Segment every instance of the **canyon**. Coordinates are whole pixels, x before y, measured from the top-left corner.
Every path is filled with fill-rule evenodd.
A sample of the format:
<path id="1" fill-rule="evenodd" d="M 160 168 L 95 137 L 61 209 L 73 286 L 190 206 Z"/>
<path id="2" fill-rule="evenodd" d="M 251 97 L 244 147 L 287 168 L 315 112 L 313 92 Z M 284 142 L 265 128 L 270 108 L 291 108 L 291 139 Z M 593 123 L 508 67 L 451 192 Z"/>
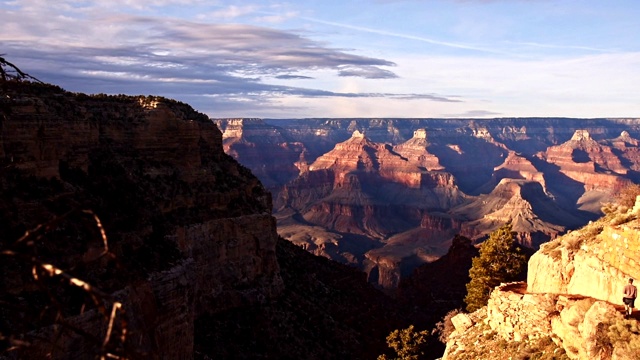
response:
<path id="1" fill-rule="evenodd" d="M 280 235 L 312 253 L 352 265 L 366 272 L 370 282 L 388 291 L 394 291 L 401 279 L 421 265 L 438 259 L 448 251 L 456 234 L 471 238 L 476 245 L 504 223 L 511 222 L 521 244 L 535 250 L 545 243 L 600 217 L 602 203 L 622 188 L 639 180 L 640 155 L 637 147 L 640 136 L 640 119 L 576 119 L 552 118 L 447 119 L 213 119 L 221 130 L 224 150 L 254 172 L 273 194 L 274 213 Z"/>
<path id="2" fill-rule="evenodd" d="M 157 96 L 91 95 L 68 92 L 56 86 L 32 81 L 3 81 L 0 114 L 0 252 L 0 357 L 10 359 L 37 358 L 65 359 L 106 358 L 154 359 L 268 358 L 373 358 L 386 349 L 385 336 L 394 329 L 407 326 L 413 320 L 396 303 L 366 282 L 363 272 L 310 254 L 278 237 L 271 194 L 248 169 L 223 152 L 223 135 L 209 118 L 183 103 Z"/>

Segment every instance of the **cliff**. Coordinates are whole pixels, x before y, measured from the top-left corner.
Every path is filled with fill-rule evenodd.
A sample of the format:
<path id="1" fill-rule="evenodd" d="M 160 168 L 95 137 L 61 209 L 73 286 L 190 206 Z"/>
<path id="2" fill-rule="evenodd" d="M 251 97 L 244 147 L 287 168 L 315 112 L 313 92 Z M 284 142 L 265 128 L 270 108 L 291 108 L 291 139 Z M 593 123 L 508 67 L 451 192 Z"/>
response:
<path id="1" fill-rule="evenodd" d="M 276 190 L 279 186 L 296 178 L 302 169 L 306 168 L 305 154 L 309 152 L 301 142 L 293 141 L 278 127 L 264 123 L 261 119 L 218 119 L 214 121 L 222 132 L 223 148 L 225 152 L 250 169 L 254 175 L 258 177 L 267 189 Z"/>
<path id="2" fill-rule="evenodd" d="M 54 86 L 23 82 L 10 82 L 6 85 L 8 109 L 3 115 L 0 130 L 0 237 L 3 249 L 1 288 L 3 327 L 23 336 L 8 345 L 20 345 L 10 353 L 20 358 L 88 358 L 108 353 L 149 358 L 192 358 L 194 346 L 194 321 L 202 316 L 272 299 L 284 291 L 275 252 L 277 237 L 270 195 L 249 171 L 223 152 L 221 133 L 209 119 L 185 104 L 157 97 L 91 96 L 66 92 Z M 51 268 L 50 264 L 69 276 L 81 278 L 99 291 L 101 300 L 93 302 L 79 289 L 58 276 L 47 276 L 45 270 Z M 98 304 L 109 308 L 118 301 L 122 305 L 112 329 Z M 15 243 L 25 233 L 27 241 Z"/>
<path id="3" fill-rule="evenodd" d="M 640 223 L 640 196 L 631 209 L 615 203 L 606 205 L 606 216 L 544 245 L 529 260 L 527 283 L 503 284 L 494 290 L 487 306 L 475 313 L 458 315 L 452 319 L 456 329 L 449 338 L 444 359 L 493 358 L 502 354 L 497 349 L 508 343 L 507 354 L 517 353 L 547 357 L 557 356 L 572 359 L 634 359 L 640 356 L 640 335 L 637 312 L 629 319 L 623 319 L 622 290 L 628 279 L 639 277 Z M 481 343 L 481 347 L 472 348 L 468 345 L 474 342 Z"/>

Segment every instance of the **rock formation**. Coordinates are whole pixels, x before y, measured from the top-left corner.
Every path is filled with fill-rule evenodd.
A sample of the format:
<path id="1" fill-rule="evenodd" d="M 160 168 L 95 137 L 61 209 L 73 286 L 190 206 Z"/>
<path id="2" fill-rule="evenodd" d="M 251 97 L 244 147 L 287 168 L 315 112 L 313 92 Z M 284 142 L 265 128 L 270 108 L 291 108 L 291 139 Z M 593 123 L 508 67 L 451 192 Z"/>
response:
<path id="1" fill-rule="evenodd" d="M 31 345 L 18 351 L 18 358 L 92 358 L 102 350 L 133 357 L 131 351 L 152 358 L 193 358 L 195 318 L 248 304 L 255 304 L 273 298 L 283 291 L 275 254 L 277 236 L 270 195 L 250 172 L 223 152 L 221 133 L 209 119 L 182 103 L 155 97 L 97 96 L 69 93 L 53 86 L 33 83 L 12 82 L 7 84 L 10 112 L 4 116 L 0 130 L 0 195 L 0 236 L 3 248 L 19 255 L 6 257 L 2 261 L 2 301 L 26 311 L 2 312 L 6 325 L 27 335 L 23 340 Z M 107 336 L 107 321 L 94 306 L 83 307 L 82 293 L 63 283 L 48 291 L 61 308 L 46 307 L 47 291 L 33 282 L 30 263 L 35 261 L 34 274 L 52 266 L 37 265 L 42 260 L 103 290 L 105 307 L 120 301 L 123 312 L 117 314 L 112 339 L 102 347 L 91 345 L 92 338 L 101 340 Z M 25 248 L 13 242 L 30 230 Z M 54 319 L 61 314 L 69 326 L 53 325 Z M 120 319 L 125 319 L 128 337 L 122 338 L 124 327 Z M 97 224 L 106 232 L 103 244 Z M 100 221 L 96 223 L 90 214 L 96 214 Z M 48 280 L 40 286 L 54 286 Z"/>
<path id="2" fill-rule="evenodd" d="M 222 132 L 223 150 L 251 170 L 253 174 L 259 177 L 264 186 L 273 190 L 298 176 L 301 170 L 306 170 L 306 162 L 303 156 L 307 151 L 302 143 L 290 140 L 275 126 L 266 124 L 260 119 L 219 119 L 215 122 Z"/>
<path id="3" fill-rule="evenodd" d="M 402 149 L 409 151 L 410 145 L 414 145 L 413 161 L 397 153 L 388 145 L 373 142 L 356 129 L 351 138 L 336 145 L 334 149 L 316 159 L 301 176 L 284 187 L 275 203 L 279 214 L 289 214 L 279 218 L 281 235 L 302 239 L 290 229 L 314 235 L 307 236 L 305 247 L 317 254 L 327 255 L 335 253 L 331 258 L 339 260 L 346 258 L 353 259 L 371 273 L 376 272 L 377 283 L 385 287 L 396 287 L 402 267 L 398 264 L 418 255 L 417 264 L 427 260 L 419 255 L 418 247 L 430 244 L 439 248 L 430 257 L 443 255 L 448 245 L 442 246 L 453 234 L 451 220 L 440 221 L 439 225 L 447 236 L 435 236 L 426 229 L 417 238 L 414 230 L 410 236 L 389 236 L 438 222 L 427 221 L 437 217 L 428 215 L 462 202 L 466 198 L 457 188 L 452 175 L 444 172 L 425 170 L 423 159 L 428 156 L 423 139 L 420 135 Z M 330 251 L 326 247 L 345 248 L 338 243 L 346 241 L 345 237 L 364 236 L 373 239 L 368 244 L 362 243 L 355 253 L 346 250 Z M 301 221 L 316 227 L 321 227 L 339 235 L 333 236 L 331 241 L 319 240 L 325 237 L 307 226 L 304 230 Z M 368 265 L 364 266 L 362 255 L 373 248 L 384 247 L 365 255 Z M 415 147 L 423 141 L 421 149 Z M 413 259 L 410 268 L 415 266 Z"/>
<path id="4" fill-rule="evenodd" d="M 421 119 L 306 119 L 302 120 L 269 120 L 264 123 L 277 125 L 278 133 L 306 148 L 294 163 L 301 175 L 281 187 L 274 204 L 281 234 L 315 253 L 373 270 L 372 279 L 381 279 L 374 273 L 385 274 L 387 284 L 393 284 L 412 267 L 444 255 L 454 234 L 461 233 L 478 242 L 507 221 L 513 221 L 521 244 L 534 248 L 547 241 L 598 218 L 602 202 L 632 181 L 640 180 L 640 153 L 632 134 L 640 134 L 640 121 L 623 119 L 600 120 L 566 119 L 495 119 L 486 121 Z M 250 128 L 252 122 L 245 119 L 245 127 Z"/>
<path id="5" fill-rule="evenodd" d="M 407 158 L 409 162 L 413 163 L 420 167 L 430 171 L 444 170 L 444 167 L 439 164 L 438 158 L 434 155 L 428 152 L 429 144 L 427 138 L 427 133 L 425 129 L 419 129 L 414 132 L 413 137 L 404 143 L 394 146 L 393 150 L 403 157 Z"/>
<path id="6" fill-rule="evenodd" d="M 474 201 L 450 210 L 453 215 L 463 218 L 461 229 L 461 234 L 474 239 L 480 238 L 487 235 L 507 222 L 511 221 L 518 240 L 522 244 L 531 248 L 537 248 L 543 243 L 555 238 L 569 229 L 575 228 L 583 221 L 567 211 L 561 208 L 546 195 L 540 183 L 535 181 L 519 180 L 503 178 L 490 194 L 478 196 Z"/>
<path id="7" fill-rule="evenodd" d="M 556 185 L 549 191 L 561 194 L 572 192 L 568 188 L 573 180 L 574 186 L 580 186 L 583 190 L 579 198 L 575 203 L 590 202 L 583 209 L 592 211 L 596 210 L 589 206 L 600 202 L 630 182 L 625 176 L 628 170 L 623 166 L 621 161 L 615 154 L 611 147 L 599 143 L 593 139 L 587 130 L 577 130 L 570 140 L 560 145 L 548 148 L 546 152 L 537 155 L 549 164 L 556 166 L 559 172 L 549 171 L 547 177 Z"/>
<path id="8" fill-rule="evenodd" d="M 622 290 L 628 279 L 640 276 L 638 251 L 640 247 L 640 195 L 633 208 L 613 207 L 599 220 L 543 245 L 537 253 L 533 255 L 529 263 L 527 283 L 502 284 L 493 291 L 487 306 L 474 314 L 461 314 L 451 319 L 456 329 L 449 338 L 444 359 L 474 358 L 481 359 L 490 359 L 502 356 L 500 341 L 507 341 L 509 345 L 506 354 L 523 353 L 560 356 L 564 354 L 571 359 L 632 359 L 640 356 L 640 334 L 637 330 L 637 310 L 630 320 L 624 319 L 622 313 Z M 477 347 L 468 346 L 474 342 L 482 345 Z"/>

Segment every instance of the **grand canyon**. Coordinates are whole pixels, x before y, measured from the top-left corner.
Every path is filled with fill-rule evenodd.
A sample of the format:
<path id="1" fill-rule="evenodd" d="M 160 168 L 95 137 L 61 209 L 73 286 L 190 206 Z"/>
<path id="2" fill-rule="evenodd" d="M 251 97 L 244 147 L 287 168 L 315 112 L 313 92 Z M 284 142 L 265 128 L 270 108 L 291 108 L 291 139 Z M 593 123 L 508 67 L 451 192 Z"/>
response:
<path id="1" fill-rule="evenodd" d="M 432 262 L 446 253 L 455 234 L 460 234 L 479 243 L 490 233 L 506 222 L 511 222 L 521 244 L 535 250 L 542 244 L 600 217 L 602 203 L 625 186 L 640 180 L 640 154 L 637 147 L 640 136 L 640 119 L 505 118 L 492 119 L 214 119 L 222 133 L 224 150 L 252 171 L 272 193 L 279 235 L 312 253 L 354 266 L 366 272 L 371 283 L 388 290 L 395 289 L 401 280 L 422 264 Z"/>
<path id="2" fill-rule="evenodd" d="M 0 133 L 0 236 L 3 256 L 0 307 L 3 355 L 10 359 L 47 357 L 58 359 L 102 357 L 172 359 L 253 358 L 370 359 L 389 352 L 384 341 L 388 333 L 415 324 L 427 337 L 423 358 L 467 359 L 527 353 L 556 354 L 569 358 L 630 359 L 638 352 L 619 337 L 636 319 L 621 319 L 618 291 L 627 276 L 639 277 L 637 256 L 640 203 L 621 205 L 614 200 L 638 179 L 640 119 L 499 119 L 487 120 L 387 119 L 213 120 L 181 102 L 156 96 L 86 95 L 35 81 L 5 82 Z M 493 290 L 488 305 L 473 313 L 460 313 L 447 319 L 454 331 L 443 336 L 438 320 L 462 307 L 473 259 L 487 234 L 510 221 L 517 241 L 531 250 L 526 282 L 503 284 Z M 626 337 L 633 345 L 640 337 L 633 334 Z"/>

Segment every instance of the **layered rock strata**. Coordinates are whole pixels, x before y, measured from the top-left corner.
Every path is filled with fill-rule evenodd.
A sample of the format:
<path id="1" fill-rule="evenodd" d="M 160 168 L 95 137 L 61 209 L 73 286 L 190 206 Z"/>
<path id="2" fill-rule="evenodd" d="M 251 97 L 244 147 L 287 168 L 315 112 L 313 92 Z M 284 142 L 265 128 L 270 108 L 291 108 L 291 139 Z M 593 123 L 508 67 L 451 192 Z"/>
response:
<path id="1" fill-rule="evenodd" d="M 4 115 L 0 132 L 1 165 L 0 178 L 0 236 L 3 248 L 33 254 L 103 290 L 106 303 L 122 302 L 124 312 L 118 314 L 114 334 L 122 334 L 121 318 L 125 319 L 129 336 L 110 350 L 121 355 L 143 354 L 147 358 L 193 358 L 194 319 L 245 304 L 256 304 L 278 295 L 283 289 L 274 250 L 277 236 L 270 195 L 250 172 L 223 152 L 221 133 L 207 117 L 178 102 L 154 97 L 96 96 L 68 93 L 54 86 L 26 83 L 8 83 L 10 112 Z M 83 297 L 70 296 L 64 282 L 54 292 L 64 307 L 60 309 L 65 323 L 74 324 L 80 331 L 49 324 L 50 315 L 32 319 L 36 327 L 24 329 L 29 346 L 19 351 L 17 357 L 90 358 L 107 348 L 89 344 L 92 337 L 100 339 L 106 337 L 107 321 L 94 309 L 76 304 Z M 25 319 L 40 312 L 45 291 L 32 283 L 31 269 L 20 262 L 21 256 L 2 261 L 2 300 L 28 309 L 33 307 L 32 313 L 3 313 L 8 322 L 15 325 L 29 323 Z M 12 243 L 27 230 L 36 228 L 39 224 L 49 224 L 41 229 L 31 247 L 14 249 Z M 83 210 L 91 210 L 101 221 L 108 244 L 108 256 L 95 257 L 105 249 L 95 222 Z M 56 340 L 53 348 L 46 339 Z"/>

